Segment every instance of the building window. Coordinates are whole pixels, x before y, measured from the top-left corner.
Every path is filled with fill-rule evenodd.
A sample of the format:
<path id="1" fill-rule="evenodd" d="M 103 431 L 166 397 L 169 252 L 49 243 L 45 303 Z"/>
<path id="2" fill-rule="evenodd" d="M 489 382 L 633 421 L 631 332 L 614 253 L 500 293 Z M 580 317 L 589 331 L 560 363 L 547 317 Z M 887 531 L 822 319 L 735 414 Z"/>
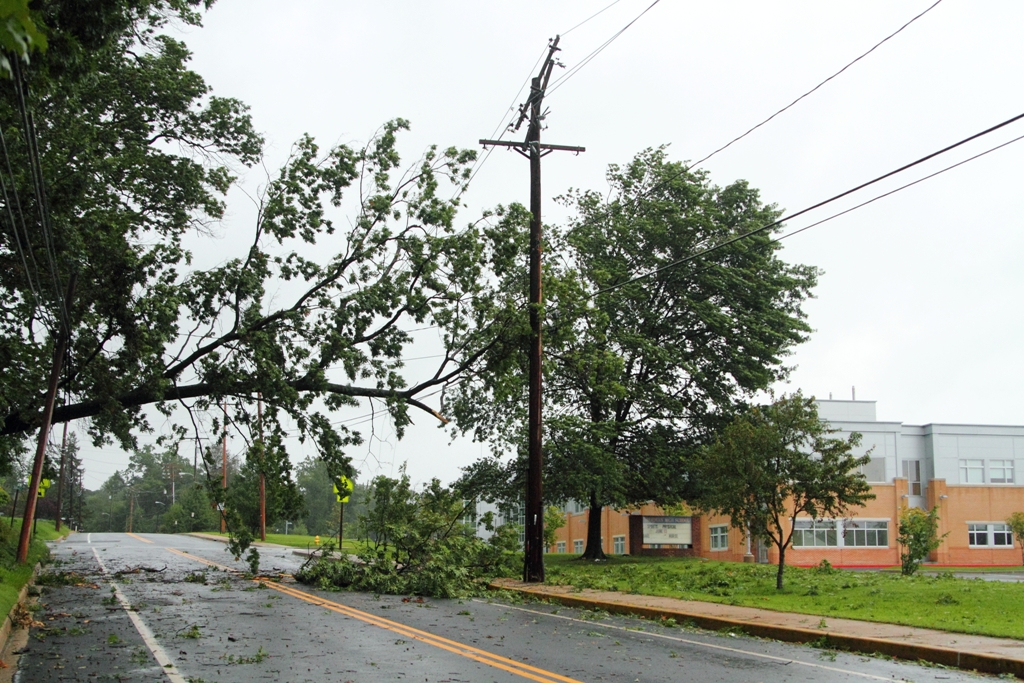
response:
<path id="1" fill-rule="evenodd" d="M 844 525 L 843 545 L 847 547 L 888 547 L 888 521 L 877 521 L 847 520 Z"/>
<path id="2" fill-rule="evenodd" d="M 1014 460 L 989 460 L 989 483 L 996 484 L 1014 484 Z"/>
<path id="3" fill-rule="evenodd" d="M 991 524 L 992 545 L 996 546 L 1013 547 L 1013 534 L 1008 525 L 1004 524 Z"/>
<path id="4" fill-rule="evenodd" d="M 584 550 L 584 541 L 581 539 L 577 539 L 573 541 L 574 545 L 574 553 L 578 553 L 582 554 Z"/>
<path id="5" fill-rule="evenodd" d="M 1013 535 L 1008 525 L 1001 523 L 968 523 L 969 545 L 973 547 L 1013 547 Z"/>
<path id="6" fill-rule="evenodd" d="M 865 477 L 866 481 L 871 482 L 887 482 L 885 468 L 885 458 L 871 458 L 869 462 L 861 466 L 861 470 Z"/>
<path id="7" fill-rule="evenodd" d="M 567 545 L 565 541 L 558 541 L 556 544 L 556 553 L 565 553 L 566 551 Z"/>
<path id="8" fill-rule="evenodd" d="M 918 496 L 922 495 L 920 464 L 920 460 L 907 460 L 903 462 L 903 476 L 908 480 L 908 491 L 909 495 Z"/>
<path id="9" fill-rule="evenodd" d="M 626 550 L 626 543 L 624 534 L 619 536 L 613 536 L 613 554 L 625 554 Z"/>
<path id="10" fill-rule="evenodd" d="M 794 521 L 793 547 L 838 547 L 838 535 L 835 520 L 821 520 L 798 519 Z"/>
<path id="11" fill-rule="evenodd" d="M 726 525 L 710 526 L 710 549 L 713 551 L 728 550 L 728 526 Z"/>
<path id="12" fill-rule="evenodd" d="M 988 524 L 968 524 L 969 540 L 969 546 L 988 546 Z"/>
<path id="13" fill-rule="evenodd" d="M 969 459 L 967 460 L 960 460 L 960 474 L 961 484 L 984 484 L 984 467 L 983 460 L 977 459 Z"/>

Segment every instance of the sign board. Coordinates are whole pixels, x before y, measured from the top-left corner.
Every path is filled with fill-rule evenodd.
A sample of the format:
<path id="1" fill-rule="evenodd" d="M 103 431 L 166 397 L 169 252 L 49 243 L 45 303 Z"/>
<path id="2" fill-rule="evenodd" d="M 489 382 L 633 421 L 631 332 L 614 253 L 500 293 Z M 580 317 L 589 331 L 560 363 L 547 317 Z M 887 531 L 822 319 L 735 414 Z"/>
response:
<path id="1" fill-rule="evenodd" d="M 643 544 L 674 545 L 692 545 L 692 521 L 691 517 L 666 516 L 643 516 Z"/>
<path id="2" fill-rule="evenodd" d="M 353 482 L 342 474 L 337 480 L 333 487 L 333 490 L 336 495 L 337 502 L 349 502 L 349 496 L 354 488 Z"/>

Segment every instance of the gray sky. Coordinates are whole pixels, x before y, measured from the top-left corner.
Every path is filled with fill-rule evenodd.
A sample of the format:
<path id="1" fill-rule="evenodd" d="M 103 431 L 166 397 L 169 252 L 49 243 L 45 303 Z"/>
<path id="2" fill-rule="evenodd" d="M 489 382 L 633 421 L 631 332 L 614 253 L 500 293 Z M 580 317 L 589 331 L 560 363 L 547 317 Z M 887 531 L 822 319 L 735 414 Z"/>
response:
<path id="1" fill-rule="evenodd" d="M 790 359 L 796 370 L 782 390 L 847 399 L 854 385 L 859 399 L 878 400 L 878 418 L 916 424 L 931 422 L 1024 424 L 1024 411 L 1016 392 L 1024 383 L 1018 345 L 1024 334 L 1019 298 L 1023 293 L 1020 171 L 1023 141 L 784 241 L 783 259 L 824 268 L 816 299 L 805 307 L 815 334 Z M 365 142 L 384 121 L 397 117 L 411 119 L 413 130 L 401 138 L 405 161 L 413 161 L 430 143 L 468 147 L 493 134 L 551 37 L 562 32 L 560 60 L 572 68 L 650 5 L 651 0 L 621 0 L 591 21 L 572 29 L 612 0 L 509 3 L 407 0 L 383 2 L 220 0 L 205 17 L 205 27 L 184 32 L 197 69 L 219 95 L 237 97 L 251 105 L 255 126 L 268 138 L 267 167 L 276 168 L 300 134 L 311 133 L 323 144 Z M 697 161 L 800 96 L 933 4 L 934 0 L 834 2 L 707 2 L 663 0 L 545 100 L 550 112 L 544 142 L 586 146 L 585 155 L 553 154 L 544 159 L 545 222 L 565 217 L 549 199 L 571 187 L 604 190 L 607 164 L 624 163 L 644 148 L 667 144 L 672 159 Z M 717 185 L 743 178 L 762 191 L 762 198 L 793 213 L 1023 112 L 1024 51 L 1020 50 L 1024 2 L 945 0 L 895 37 L 785 113 L 704 164 Z M 372 443 L 352 454 L 365 477 L 395 471 L 404 460 L 418 482 L 435 475 L 447 481 L 482 452 L 480 445 L 449 439 L 424 417 L 415 416 L 418 425 L 399 443 L 382 422 Z M 485 161 L 467 195 L 459 222 L 465 224 L 496 203 L 528 202 L 528 164 L 514 152 L 497 150 Z M 1024 120 L 886 182 L 787 224 L 792 231 L 1024 134 Z M 205 256 L 217 261 L 235 254 L 252 223 L 251 203 L 234 192 L 221 238 Z M 90 489 L 127 462 L 124 453 L 83 447 Z M 252 191 L 266 176 L 255 170 L 241 181 Z M 306 453 L 296 442 L 296 461 Z"/>

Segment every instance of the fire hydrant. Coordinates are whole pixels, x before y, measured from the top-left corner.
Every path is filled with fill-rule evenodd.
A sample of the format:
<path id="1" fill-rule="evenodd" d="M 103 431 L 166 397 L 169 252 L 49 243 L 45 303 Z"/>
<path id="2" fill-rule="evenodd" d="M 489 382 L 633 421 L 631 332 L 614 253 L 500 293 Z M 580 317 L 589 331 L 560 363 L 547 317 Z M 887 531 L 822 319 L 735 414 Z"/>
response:
<path id="1" fill-rule="evenodd" d="M 315 543 L 318 547 L 320 544 L 320 540 L 319 535 L 316 535 L 315 538 Z"/>

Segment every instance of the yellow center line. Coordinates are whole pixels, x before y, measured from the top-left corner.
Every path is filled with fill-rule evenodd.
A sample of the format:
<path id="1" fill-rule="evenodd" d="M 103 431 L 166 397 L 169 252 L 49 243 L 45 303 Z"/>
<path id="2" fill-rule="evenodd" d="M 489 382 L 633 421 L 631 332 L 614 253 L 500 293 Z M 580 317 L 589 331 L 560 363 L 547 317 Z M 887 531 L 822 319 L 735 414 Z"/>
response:
<path id="1" fill-rule="evenodd" d="M 140 536 L 133 533 L 128 532 L 126 535 L 143 542 L 152 544 L 153 542 L 152 540 L 146 539 Z"/>
<path id="2" fill-rule="evenodd" d="M 550 683 L 555 680 L 564 683 L 582 683 L 576 679 L 571 678 L 498 655 L 483 650 L 368 613 L 347 606 L 336 602 L 317 597 L 300 590 L 263 579 L 254 579 L 267 587 L 306 602 L 425 643 L 484 664 L 542 683 Z M 237 572 L 234 569 L 172 548 L 166 548 L 170 552 L 226 571 Z"/>

